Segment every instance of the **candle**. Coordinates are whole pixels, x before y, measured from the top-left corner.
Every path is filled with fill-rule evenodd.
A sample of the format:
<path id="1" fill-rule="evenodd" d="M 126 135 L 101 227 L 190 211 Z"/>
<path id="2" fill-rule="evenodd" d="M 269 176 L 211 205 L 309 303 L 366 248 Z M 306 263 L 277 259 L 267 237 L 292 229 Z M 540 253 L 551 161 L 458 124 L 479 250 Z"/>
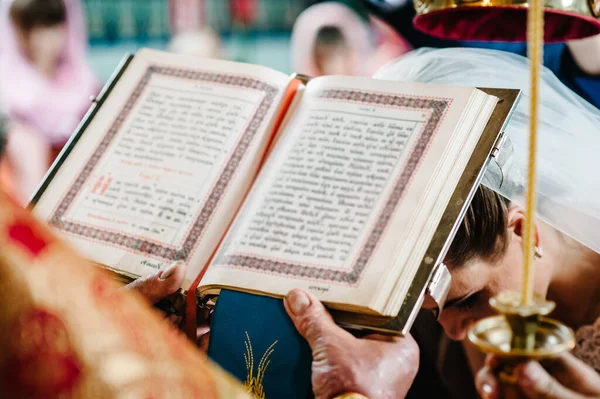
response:
<path id="1" fill-rule="evenodd" d="M 528 56 L 530 60 L 531 76 L 530 122 L 528 172 L 526 192 L 526 214 L 523 238 L 523 276 L 521 298 L 521 304 L 525 306 L 530 305 L 533 299 L 534 257 L 536 231 L 535 226 L 536 186 L 536 163 L 537 141 L 539 84 L 540 70 L 543 64 L 544 15 L 543 4 L 541 0 L 529 0 L 527 26 Z"/>

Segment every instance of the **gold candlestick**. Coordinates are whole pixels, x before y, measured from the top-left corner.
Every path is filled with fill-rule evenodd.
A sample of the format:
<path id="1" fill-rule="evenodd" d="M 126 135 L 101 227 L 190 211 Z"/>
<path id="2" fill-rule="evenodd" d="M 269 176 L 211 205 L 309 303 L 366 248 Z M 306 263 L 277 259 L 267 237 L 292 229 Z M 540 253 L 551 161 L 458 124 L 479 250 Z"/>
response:
<path id="1" fill-rule="evenodd" d="M 524 398 L 516 382 L 514 371 L 516 365 L 529 359 L 540 360 L 555 357 L 572 349 L 575 345 L 575 337 L 573 331 L 566 326 L 545 316 L 554 309 L 555 304 L 542 298 L 534 296 L 527 305 L 522 305 L 521 294 L 514 292 L 503 292 L 499 295 L 491 299 L 490 304 L 500 315 L 483 319 L 473 325 L 470 329 L 468 335 L 469 339 L 484 353 L 496 355 L 500 361 L 501 365 L 498 375 L 502 399 L 515 399 Z"/>

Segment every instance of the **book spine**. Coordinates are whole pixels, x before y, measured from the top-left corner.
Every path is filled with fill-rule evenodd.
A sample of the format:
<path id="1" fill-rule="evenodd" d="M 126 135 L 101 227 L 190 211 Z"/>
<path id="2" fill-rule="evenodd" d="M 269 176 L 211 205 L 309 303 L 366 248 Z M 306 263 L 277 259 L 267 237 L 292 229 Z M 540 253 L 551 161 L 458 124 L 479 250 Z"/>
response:
<path id="1" fill-rule="evenodd" d="M 223 239 L 227 234 L 231 225 L 231 223 L 210 258 L 200 272 L 193 283 L 188 290 L 186 294 L 186 312 L 185 331 L 189 338 L 193 340 L 195 339 L 197 324 L 198 288 L 208 268 L 221 245 Z M 281 107 L 276 117 L 272 128 L 271 137 L 266 147 L 265 154 L 260 162 L 261 168 L 264 164 L 277 140 L 279 131 L 287 113 L 301 84 L 307 83 L 309 78 L 303 75 L 294 74 L 284 94 Z"/>

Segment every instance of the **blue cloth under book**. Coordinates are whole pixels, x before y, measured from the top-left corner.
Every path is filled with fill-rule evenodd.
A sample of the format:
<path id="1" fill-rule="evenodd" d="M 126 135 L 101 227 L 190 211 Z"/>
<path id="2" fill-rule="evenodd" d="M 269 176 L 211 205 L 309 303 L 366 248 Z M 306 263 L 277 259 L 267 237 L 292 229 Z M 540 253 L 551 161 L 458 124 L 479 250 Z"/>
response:
<path id="1" fill-rule="evenodd" d="M 310 382 L 312 357 L 310 348 L 305 340 L 299 335 L 287 314 L 283 305 L 283 300 L 234 291 L 222 290 L 217 302 L 212 319 L 209 349 L 208 353 L 211 359 L 240 380 L 247 386 L 252 385 L 256 397 L 263 397 L 267 399 L 287 398 L 292 399 L 305 399 L 313 396 Z M 264 388 L 264 396 L 259 394 Z"/>

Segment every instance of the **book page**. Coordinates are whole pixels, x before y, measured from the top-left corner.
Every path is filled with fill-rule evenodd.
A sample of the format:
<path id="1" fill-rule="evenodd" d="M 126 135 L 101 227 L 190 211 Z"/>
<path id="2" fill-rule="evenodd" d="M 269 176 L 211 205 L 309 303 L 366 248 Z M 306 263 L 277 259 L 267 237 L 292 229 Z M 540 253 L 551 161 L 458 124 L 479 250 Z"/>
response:
<path id="1" fill-rule="evenodd" d="M 242 72 L 239 64 L 184 57 L 144 49 L 135 57 L 35 208 L 35 212 L 44 218 L 94 261 L 136 275 L 144 275 L 166 267 L 175 260 L 184 260 L 189 264 L 185 286 L 190 284 L 212 254 L 254 178 L 272 130 L 271 121 L 278 110 L 289 77 L 264 68 L 247 65 Z"/>
<path id="2" fill-rule="evenodd" d="M 398 243 L 406 239 L 416 210 L 437 174 L 441 159 L 475 90 L 468 88 L 386 82 L 360 78 L 327 77 L 310 81 L 299 108 L 263 169 L 246 203 L 203 280 L 202 285 L 226 285 L 283 296 L 292 288 L 308 289 L 324 301 L 361 306 L 368 304 L 378 284 L 395 259 Z"/>

